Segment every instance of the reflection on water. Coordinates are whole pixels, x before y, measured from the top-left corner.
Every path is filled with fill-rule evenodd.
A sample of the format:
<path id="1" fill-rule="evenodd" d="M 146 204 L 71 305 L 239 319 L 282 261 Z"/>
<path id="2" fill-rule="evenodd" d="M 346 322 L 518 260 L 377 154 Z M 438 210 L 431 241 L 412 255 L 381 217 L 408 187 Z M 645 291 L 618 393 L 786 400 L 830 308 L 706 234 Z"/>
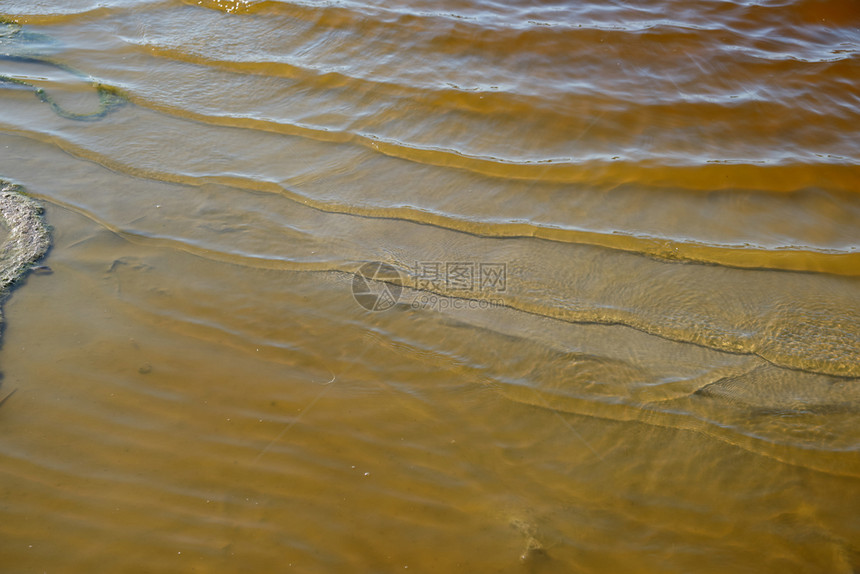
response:
<path id="1" fill-rule="evenodd" d="M 858 17 L 835 3 L 664 2 L 649 8 L 598 4 L 457 2 L 411 3 L 169 0 L 53 3 L 8 0 L 0 12 L 0 173 L 43 202 L 54 233 L 50 276 L 32 275 L 5 305 L 0 398 L 18 389 L 0 408 L 3 524 L 0 553 L 13 571 L 231 571 L 248 570 L 345 571 L 724 572 L 727 564 L 747 572 L 860 570 L 855 498 L 860 474 L 860 283 L 857 100 Z"/>

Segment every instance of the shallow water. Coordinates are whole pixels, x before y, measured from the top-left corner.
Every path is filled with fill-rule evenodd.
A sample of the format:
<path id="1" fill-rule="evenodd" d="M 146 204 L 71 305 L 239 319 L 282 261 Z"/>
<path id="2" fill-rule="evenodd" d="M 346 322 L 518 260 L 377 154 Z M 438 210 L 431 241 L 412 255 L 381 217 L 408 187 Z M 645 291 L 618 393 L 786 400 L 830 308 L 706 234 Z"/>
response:
<path id="1" fill-rule="evenodd" d="M 0 558 L 8 572 L 176 571 L 423 572 L 860 572 L 860 426 L 860 90 L 860 13 L 842 2 L 664 2 L 638 7 L 623 3 L 495 2 L 78 1 L 6 0 L 0 8 L 0 153 L 0 177 L 20 184 L 45 206 L 54 241 L 47 274 L 31 274 L 4 304 L 0 399 L 15 390 L 0 410 Z"/>

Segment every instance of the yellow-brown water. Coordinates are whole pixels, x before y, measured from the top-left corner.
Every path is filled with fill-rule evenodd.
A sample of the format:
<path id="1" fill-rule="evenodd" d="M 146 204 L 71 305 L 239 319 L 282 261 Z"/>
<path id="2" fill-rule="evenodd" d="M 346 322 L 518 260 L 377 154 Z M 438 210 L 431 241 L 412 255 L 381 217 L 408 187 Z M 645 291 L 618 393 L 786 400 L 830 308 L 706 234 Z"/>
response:
<path id="1" fill-rule="evenodd" d="M 860 90 L 860 10 L 850 1 L 666 1 L 653 4 L 492 1 L 382 2 L 3 0 L 0 11 L 0 178 L 20 184 L 44 205 L 55 243 L 45 262 L 54 273 L 30 275 L 4 304 L 0 399 L 16 391 L 0 408 L 0 570 L 4 572 L 860 572 Z M 365 282 L 355 272 L 378 261 L 389 274 Z"/>

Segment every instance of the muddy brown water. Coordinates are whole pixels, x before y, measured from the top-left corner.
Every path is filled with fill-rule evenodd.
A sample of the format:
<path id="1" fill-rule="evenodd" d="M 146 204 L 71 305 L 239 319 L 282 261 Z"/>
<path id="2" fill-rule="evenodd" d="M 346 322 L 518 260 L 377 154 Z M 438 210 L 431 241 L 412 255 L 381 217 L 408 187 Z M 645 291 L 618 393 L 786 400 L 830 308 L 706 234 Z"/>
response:
<path id="1" fill-rule="evenodd" d="M 53 241 L 45 272 L 29 274 L 5 300 L 0 370 L 0 427 L 0 561 L 3 572 L 855 572 L 860 570 L 860 105 L 860 16 L 843 2 L 496 2 L 79 1 L 5 0 L 0 7 L 0 174 L 43 204 Z"/>

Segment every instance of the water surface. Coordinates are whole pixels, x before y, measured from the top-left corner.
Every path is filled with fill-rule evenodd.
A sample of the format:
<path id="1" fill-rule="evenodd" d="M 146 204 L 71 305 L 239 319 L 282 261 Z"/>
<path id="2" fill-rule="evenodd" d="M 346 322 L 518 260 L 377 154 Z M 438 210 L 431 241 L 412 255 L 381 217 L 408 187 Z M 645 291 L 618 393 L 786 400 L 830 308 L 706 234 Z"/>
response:
<path id="1" fill-rule="evenodd" d="M 176 571 L 423 572 L 854 572 L 859 570 L 860 380 L 860 16 L 848 3 L 813 1 L 608 3 L 452 1 L 383 2 L 5 0 L 0 15 L 0 173 L 43 203 L 54 236 L 49 275 L 31 275 L 5 303 L 0 396 L 18 390 L 1 408 L 0 556 L 10 572 Z M 355 275 L 367 262 L 389 272 L 364 282 Z M 377 309 L 366 310 L 352 295 L 363 284 Z"/>

